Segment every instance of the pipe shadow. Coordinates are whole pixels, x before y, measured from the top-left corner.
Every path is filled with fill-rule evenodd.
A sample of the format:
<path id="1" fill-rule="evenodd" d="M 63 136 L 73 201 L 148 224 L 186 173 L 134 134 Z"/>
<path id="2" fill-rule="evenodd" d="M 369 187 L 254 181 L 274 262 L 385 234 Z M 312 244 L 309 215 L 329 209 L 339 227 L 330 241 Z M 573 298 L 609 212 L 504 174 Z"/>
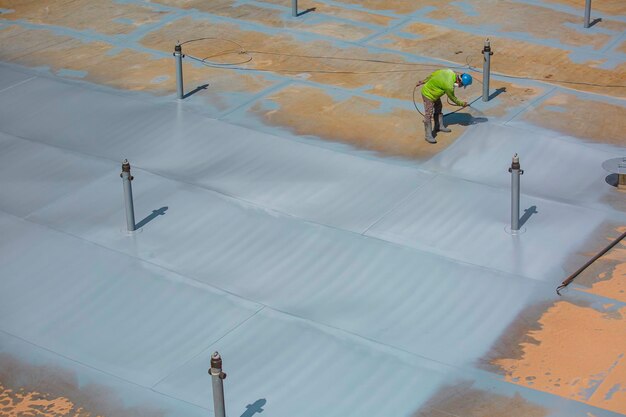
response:
<path id="1" fill-rule="evenodd" d="M 589 25 L 588 27 L 590 28 L 599 23 L 602 22 L 602 18 L 597 18 L 593 20 L 592 20 Z"/>
<path id="2" fill-rule="evenodd" d="M 605 181 L 607 184 L 617 188 L 618 186 L 618 182 L 619 178 L 618 174 L 613 173 L 611 174 L 610 174 L 605 177 Z"/>
<path id="3" fill-rule="evenodd" d="M 316 11 L 316 7 L 311 7 L 313 8 L 308 8 L 308 9 L 301 12 L 298 12 L 296 16 L 299 17 L 311 12 Z"/>
<path id="4" fill-rule="evenodd" d="M 265 410 L 262 407 L 267 403 L 267 399 L 261 398 L 263 399 L 259 399 L 252 404 L 248 404 L 246 407 L 246 411 L 239 417 L 251 417 L 255 415 L 257 413 L 261 413 Z"/>
<path id="5" fill-rule="evenodd" d="M 491 100 L 503 93 L 506 92 L 506 87 L 502 87 L 497 89 L 487 98 L 490 100 Z"/>
<path id="6" fill-rule="evenodd" d="M 465 126 L 475 125 L 475 124 L 487 122 L 489 120 L 485 117 L 475 117 L 468 113 L 452 113 L 444 116 L 444 121 L 448 126 L 455 124 Z"/>
<path id="7" fill-rule="evenodd" d="M 157 217 L 161 215 L 164 215 L 168 208 L 169 207 L 165 206 L 157 210 L 153 210 L 152 213 L 135 225 L 136 229 L 140 229 L 141 228 Z"/>
<path id="8" fill-rule="evenodd" d="M 538 214 L 537 207 L 534 205 L 524 210 L 524 214 L 519 220 L 519 227 L 522 227 L 530 218 L 533 214 Z"/>
<path id="9" fill-rule="evenodd" d="M 198 92 L 202 90 L 206 90 L 208 88 L 209 84 L 208 83 L 196 87 L 195 89 L 187 93 L 183 96 L 183 98 L 187 98 Z"/>

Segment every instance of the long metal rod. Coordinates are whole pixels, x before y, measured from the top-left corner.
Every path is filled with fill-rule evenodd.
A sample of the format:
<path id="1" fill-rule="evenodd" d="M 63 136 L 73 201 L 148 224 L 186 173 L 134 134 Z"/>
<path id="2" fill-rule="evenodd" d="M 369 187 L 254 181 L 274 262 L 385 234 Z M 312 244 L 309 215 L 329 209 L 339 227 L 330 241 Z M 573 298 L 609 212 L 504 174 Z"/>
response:
<path id="1" fill-rule="evenodd" d="M 127 224 L 127 230 L 131 232 L 135 231 L 136 226 L 135 225 L 134 208 L 131 181 L 134 179 L 130 173 L 130 166 L 129 161 L 125 159 L 122 165 L 122 172 L 120 175 L 123 181 L 124 199 Z"/>
<path id="2" fill-rule="evenodd" d="M 572 274 L 565 280 L 562 283 L 556 290 L 557 294 L 560 295 L 560 290 L 564 288 L 570 284 L 576 277 L 597 260 L 605 254 L 611 249 L 615 246 L 626 237 L 626 232 L 625 232 L 612 242 L 600 252 L 592 258 L 575 272 Z"/>
<path id="3" fill-rule="evenodd" d="M 520 202 L 520 177 L 523 173 L 519 162 L 519 158 L 517 154 L 515 154 L 512 160 L 512 164 L 508 171 L 512 174 L 511 177 L 511 232 L 515 232 L 519 230 L 519 222 L 520 218 L 519 214 Z"/>
<path id="4" fill-rule="evenodd" d="M 211 366 L 209 373 L 212 378 L 212 386 L 214 405 L 214 413 L 215 417 L 225 417 L 225 406 L 223 385 L 223 381 L 226 377 L 226 374 L 222 370 L 222 360 L 218 352 L 214 352 L 211 358 Z"/>
<path id="5" fill-rule="evenodd" d="M 591 11 L 591 0 L 586 0 L 585 8 L 584 23 L 584 28 L 588 28 L 590 27 Z"/>
<path id="6" fill-rule="evenodd" d="M 483 92 L 482 101 L 486 102 L 489 101 L 489 94 L 490 72 L 490 58 L 493 53 L 490 47 L 490 42 L 487 38 L 484 45 L 483 53 L 484 57 L 483 74 Z"/>
<path id="7" fill-rule="evenodd" d="M 177 90 L 177 99 L 183 99 L 184 95 L 183 80 L 183 74 L 182 59 L 184 56 L 182 53 L 182 48 L 178 43 L 175 47 L 175 51 L 174 54 L 175 58 Z"/>
<path id="8" fill-rule="evenodd" d="M 292 15 L 293 17 L 297 17 L 298 15 L 298 4 L 297 0 L 292 0 Z"/>

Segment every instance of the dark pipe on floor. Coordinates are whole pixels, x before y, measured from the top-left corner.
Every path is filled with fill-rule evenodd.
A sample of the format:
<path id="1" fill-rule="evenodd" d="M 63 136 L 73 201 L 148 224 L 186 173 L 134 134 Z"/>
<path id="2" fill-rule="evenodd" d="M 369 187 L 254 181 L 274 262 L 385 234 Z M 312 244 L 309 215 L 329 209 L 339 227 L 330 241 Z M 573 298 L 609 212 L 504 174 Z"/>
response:
<path id="1" fill-rule="evenodd" d="M 560 297 L 560 290 L 568 286 L 577 276 L 598 259 L 605 254 L 622 240 L 626 237 L 626 232 L 625 232 L 612 242 L 600 252 L 567 278 L 556 290 L 557 293 Z"/>

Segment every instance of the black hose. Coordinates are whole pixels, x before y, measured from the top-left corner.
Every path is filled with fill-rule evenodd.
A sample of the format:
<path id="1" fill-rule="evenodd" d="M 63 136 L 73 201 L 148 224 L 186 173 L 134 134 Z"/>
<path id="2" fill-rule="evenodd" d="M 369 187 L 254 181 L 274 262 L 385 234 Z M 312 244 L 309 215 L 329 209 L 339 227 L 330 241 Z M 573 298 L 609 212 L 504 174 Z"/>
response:
<path id="1" fill-rule="evenodd" d="M 560 297 L 560 290 L 566 287 L 581 273 L 592 264 L 616 245 L 622 240 L 626 237 L 626 232 L 625 232 L 612 242 L 600 252 L 581 267 L 577 271 L 570 275 L 567 279 L 563 281 L 561 285 L 557 287 L 556 292 Z"/>

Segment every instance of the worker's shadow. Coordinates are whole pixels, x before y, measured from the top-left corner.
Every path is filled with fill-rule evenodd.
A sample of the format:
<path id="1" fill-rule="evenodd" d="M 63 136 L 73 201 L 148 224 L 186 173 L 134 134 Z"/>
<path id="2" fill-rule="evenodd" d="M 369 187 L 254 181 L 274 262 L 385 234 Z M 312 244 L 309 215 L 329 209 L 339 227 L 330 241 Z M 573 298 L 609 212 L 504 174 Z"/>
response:
<path id="1" fill-rule="evenodd" d="M 475 117 L 468 113 L 463 113 L 457 112 L 444 116 L 444 123 L 447 125 L 455 125 L 468 126 L 486 122 L 489 120 L 485 117 Z"/>
<path id="2" fill-rule="evenodd" d="M 267 400 L 263 398 L 256 401 L 252 404 L 247 404 L 246 409 L 240 417 L 253 417 L 256 413 L 261 413 L 265 410 L 262 407 L 266 404 Z"/>

